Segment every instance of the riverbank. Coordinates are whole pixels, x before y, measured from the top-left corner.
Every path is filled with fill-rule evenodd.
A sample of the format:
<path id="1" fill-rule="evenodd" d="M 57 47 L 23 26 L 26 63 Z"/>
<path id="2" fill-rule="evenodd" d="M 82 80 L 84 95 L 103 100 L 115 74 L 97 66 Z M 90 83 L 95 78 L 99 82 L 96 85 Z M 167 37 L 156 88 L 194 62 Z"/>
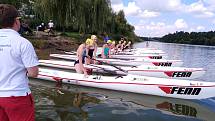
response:
<path id="1" fill-rule="evenodd" d="M 32 43 L 39 58 L 40 59 L 49 59 L 49 54 L 52 53 L 63 53 L 63 51 L 76 51 L 78 47 L 81 43 L 86 42 L 84 41 L 92 35 L 88 34 L 83 35 L 78 33 L 66 32 L 64 33 L 56 32 L 55 35 L 48 35 L 48 33 L 44 32 L 35 32 L 33 35 L 29 36 L 24 35 L 25 39 L 26 38 Z M 104 44 L 102 36 L 96 36 L 98 37 L 98 41 L 97 42 L 98 46 L 102 46 Z"/>
<path id="2" fill-rule="evenodd" d="M 58 49 L 71 50 L 75 49 L 76 50 L 79 45 L 84 42 L 88 38 L 90 38 L 91 34 L 83 34 L 68 32 L 61 33 L 59 32 L 57 33 L 56 31 L 55 35 L 49 35 L 48 33 L 44 32 L 35 32 L 34 35 L 28 36 L 23 36 L 26 38 L 31 41 L 31 42 L 35 48 L 36 49 L 48 49 L 53 48 Z M 100 35 L 96 35 L 98 39 L 97 42 L 98 46 L 102 46 L 104 44 L 103 39 L 104 38 Z M 117 38 L 119 39 L 113 39 L 116 40 L 120 40 L 120 37 Z"/>

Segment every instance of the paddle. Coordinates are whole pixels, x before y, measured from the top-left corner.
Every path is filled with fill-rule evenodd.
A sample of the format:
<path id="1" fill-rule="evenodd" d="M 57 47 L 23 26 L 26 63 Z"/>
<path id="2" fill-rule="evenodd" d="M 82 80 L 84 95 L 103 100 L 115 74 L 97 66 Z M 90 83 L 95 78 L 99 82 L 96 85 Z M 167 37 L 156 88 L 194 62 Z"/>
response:
<path id="1" fill-rule="evenodd" d="M 107 72 L 108 73 L 115 74 L 116 76 L 117 72 L 116 71 L 108 70 L 104 68 L 91 64 L 89 65 L 103 70 Z"/>
<path id="2" fill-rule="evenodd" d="M 89 58 L 96 61 L 97 61 L 101 63 L 105 63 L 104 64 L 112 66 L 121 71 L 127 74 L 129 73 L 125 70 L 123 70 L 123 69 L 112 64 L 107 63 L 103 61 L 98 60 L 93 58 Z M 60 50 L 66 52 L 64 49 L 57 48 L 55 49 Z M 90 57 L 86 56 L 84 57 L 88 58 Z"/>
<path id="3" fill-rule="evenodd" d="M 112 64 L 102 61 L 92 58 L 90 59 L 97 61 L 101 63 L 105 63 L 104 64 L 112 66 L 121 71 L 127 74 L 129 72 L 125 70 Z"/>

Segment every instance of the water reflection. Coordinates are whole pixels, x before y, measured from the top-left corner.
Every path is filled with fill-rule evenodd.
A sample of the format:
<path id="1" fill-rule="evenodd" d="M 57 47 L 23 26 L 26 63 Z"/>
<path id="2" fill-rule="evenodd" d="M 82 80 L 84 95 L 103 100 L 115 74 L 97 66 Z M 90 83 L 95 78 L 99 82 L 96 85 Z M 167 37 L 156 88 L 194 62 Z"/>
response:
<path id="1" fill-rule="evenodd" d="M 51 83 L 51 85 L 48 84 L 40 81 L 31 80 L 31 88 L 35 99 L 36 111 L 36 120 L 39 121 L 60 121 L 79 120 L 87 120 L 89 114 L 82 109 L 83 107 L 88 105 L 89 104 L 93 105 L 99 103 L 99 101 L 97 98 L 88 96 L 84 94 L 81 92 L 71 92 L 64 89 L 60 88 L 58 84 L 57 83 L 57 88 L 55 83 Z"/>
<path id="2" fill-rule="evenodd" d="M 180 104 L 176 104 L 169 102 L 164 102 L 159 104 L 158 105 L 157 103 L 156 108 L 167 111 L 174 113 L 172 114 L 182 115 L 186 116 L 197 117 L 197 113 L 198 113 L 196 108 L 194 107 L 188 106 L 190 105 Z"/>

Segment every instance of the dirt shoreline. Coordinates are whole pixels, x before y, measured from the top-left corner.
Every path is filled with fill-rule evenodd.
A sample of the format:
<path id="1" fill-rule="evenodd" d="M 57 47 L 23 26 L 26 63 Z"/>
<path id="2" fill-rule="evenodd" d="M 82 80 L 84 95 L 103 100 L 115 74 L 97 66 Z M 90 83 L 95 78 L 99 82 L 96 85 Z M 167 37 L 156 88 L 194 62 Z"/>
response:
<path id="1" fill-rule="evenodd" d="M 31 42 L 34 47 L 37 54 L 40 60 L 41 59 L 50 59 L 49 54 L 54 53 L 64 53 L 64 51 L 76 51 L 79 45 L 85 41 L 85 39 L 81 40 L 76 39 L 71 37 L 68 37 L 59 35 L 55 36 L 46 34 L 48 33 L 41 32 L 39 33 L 37 33 L 32 36 L 23 36 L 26 38 Z M 101 39 L 98 43 L 98 45 L 102 46 L 103 42 Z"/>

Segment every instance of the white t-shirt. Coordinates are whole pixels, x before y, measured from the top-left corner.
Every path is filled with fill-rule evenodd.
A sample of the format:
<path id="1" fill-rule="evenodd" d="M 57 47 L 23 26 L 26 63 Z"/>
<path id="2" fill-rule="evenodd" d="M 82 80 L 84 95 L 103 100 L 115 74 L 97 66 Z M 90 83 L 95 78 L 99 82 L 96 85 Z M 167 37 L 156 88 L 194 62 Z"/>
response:
<path id="1" fill-rule="evenodd" d="M 22 96 L 26 96 L 26 94 L 31 92 L 29 88 L 28 82 L 28 78 L 26 74 L 27 73 L 27 69 L 25 68 L 36 66 L 39 64 L 38 61 L 36 54 L 32 45 L 28 40 L 22 37 L 15 31 L 11 29 L 0 29 L 0 97 Z"/>
<path id="2" fill-rule="evenodd" d="M 48 24 L 49 28 L 53 28 L 54 27 L 54 23 L 53 22 L 49 22 Z"/>

